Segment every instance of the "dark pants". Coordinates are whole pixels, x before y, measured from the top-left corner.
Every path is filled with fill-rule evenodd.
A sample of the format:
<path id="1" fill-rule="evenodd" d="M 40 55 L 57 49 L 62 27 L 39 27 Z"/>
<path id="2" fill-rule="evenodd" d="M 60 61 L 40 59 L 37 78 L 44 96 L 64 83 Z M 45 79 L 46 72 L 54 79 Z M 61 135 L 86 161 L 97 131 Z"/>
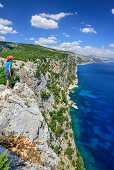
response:
<path id="1" fill-rule="evenodd" d="M 4 74 L 6 75 L 6 80 L 10 80 L 10 75 L 9 70 L 4 70 Z M 13 73 L 15 72 L 11 70 L 11 75 L 15 74 Z"/>

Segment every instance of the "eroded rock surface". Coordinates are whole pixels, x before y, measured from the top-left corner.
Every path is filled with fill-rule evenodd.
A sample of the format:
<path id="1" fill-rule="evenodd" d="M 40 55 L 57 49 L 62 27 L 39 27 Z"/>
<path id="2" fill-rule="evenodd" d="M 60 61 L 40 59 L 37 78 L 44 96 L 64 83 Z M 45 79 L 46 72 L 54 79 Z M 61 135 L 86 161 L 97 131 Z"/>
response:
<path id="1" fill-rule="evenodd" d="M 48 167 L 49 170 L 48 166 L 52 167 L 56 166 L 59 159 L 59 158 L 50 147 L 48 147 L 47 141 L 50 137 L 48 126 L 43 117 L 40 111 L 36 101 L 35 96 L 33 92 L 26 84 L 27 83 L 17 83 L 14 88 L 15 89 L 7 89 L 4 85 L 0 85 L 0 137 L 2 140 L 4 136 L 4 140 L 4 141 L 1 142 L 2 146 L 5 141 L 6 143 L 6 139 L 5 137 L 8 137 L 12 135 L 22 136 L 26 139 L 22 142 L 27 141 L 30 143 L 34 143 L 35 145 L 35 150 L 40 154 L 41 158 L 40 163 L 31 164 L 31 169 L 35 169 L 35 165 L 37 170 L 39 164 L 44 165 L 44 167 Z M 16 154 L 18 154 L 14 151 L 19 148 L 19 144 L 17 149 L 13 146 L 8 148 L 9 149 Z M 19 167 L 16 167 L 12 162 L 11 167 L 15 169 L 19 169 Z M 20 152 L 24 152 L 24 150 L 20 150 Z M 12 144 L 11 140 L 9 143 L 11 142 Z M 18 158 L 17 156 L 16 159 Z"/>

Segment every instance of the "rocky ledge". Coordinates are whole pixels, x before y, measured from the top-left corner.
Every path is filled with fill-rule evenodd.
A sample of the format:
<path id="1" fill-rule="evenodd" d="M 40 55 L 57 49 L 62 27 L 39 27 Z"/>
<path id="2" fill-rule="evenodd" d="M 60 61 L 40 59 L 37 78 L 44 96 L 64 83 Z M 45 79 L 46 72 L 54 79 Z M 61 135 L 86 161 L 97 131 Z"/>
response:
<path id="1" fill-rule="evenodd" d="M 16 83 L 14 89 L 6 89 L 5 85 L 0 85 L 0 145 L 1 145 L 0 149 L 0 153 L 2 153 L 5 149 L 3 148 L 6 148 L 11 151 L 8 151 L 8 156 L 9 160 L 12 160 L 10 166 L 13 169 L 29 169 L 42 169 L 52 169 L 52 168 L 56 169 L 58 164 L 59 158 L 52 149 L 48 146 L 47 142 L 50 137 L 48 126 L 43 117 L 40 111 L 36 101 L 35 96 L 33 92 L 26 84 L 27 83 Z"/>

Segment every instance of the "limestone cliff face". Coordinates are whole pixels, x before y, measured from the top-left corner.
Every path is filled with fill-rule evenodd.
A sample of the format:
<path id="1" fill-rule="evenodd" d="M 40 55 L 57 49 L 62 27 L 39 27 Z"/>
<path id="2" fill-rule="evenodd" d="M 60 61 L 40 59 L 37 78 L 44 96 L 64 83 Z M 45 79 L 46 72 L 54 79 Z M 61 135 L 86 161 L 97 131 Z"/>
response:
<path id="1" fill-rule="evenodd" d="M 74 58 L 69 55 L 67 60 L 48 60 L 44 62 L 39 60 L 35 63 L 29 62 L 25 63 L 21 61 L 15 61 L 13 65 L 17 71 L 20 76 L 20 83 L 16 83 L 13 89 L 6 89 L 5 85 L 0 85 L 0 145 L 2 145 L 0 151 L 4 150 L 4 147 L 9 149 L 9 159 L 17 159 L 17 164 L 13 161 L 11 165 L 13 169 L 27 169 L 27 168 L 35 170 L 36 169 L 68 169 L 75 170 L 76 166 L 77 156 L 76 150 L 71 123 L 71 118 L 69 114 L 69 107 L 67 99 L 67 94 L 70 83 L 77 84 L 77 71 L 76 62 Z M 12 152 L 18 156 L 12 155 L 11 152 Z M 20 166 L 21 163 L 24 166 Z"/>
<path id="2" fill-rule="evenodd" d="M 55 167 L 60 159 L 59 158 L 50 147 L 48 147 L 47 141 L 50 137 L 48 126 L 43 117 L 40 111 L 36 101 L 35 96 L 33 92 L 26 84 L 18 83 L 17 83 L 14 88 L 13 90 L 9 89 L 5 89 L 7 88 L 3 85 L 0 85 L 0 144 L 7 148 L 13 152 L 21 157 L 22 159 L 27 157 L 27 160 L 31 162 L 36 163 L 36 170 L 39 166 L 39 162 L 40 164 L 48 165 L 51 167 Z M 29 154 L 32 154 L 31 151 L 23 147 L 22 148 L 24 149 L 20 150 L 19 146 L 21 143 L 24 144 L 24 141 L 28 141 L 27 145 L 31 148 L 32 148 L 31 142 L 32 144 L 33 142 L 35 148 L 34 152 L 36 152 L 38 156 L 40 156 L 41 157 L 40 162 L 39 160 L 35 160 L 30 157 L 29 159 Z M 20 136 L 24 136 L 26 140 L 23 140 L 19 142 L 17 146 L 15 141 L 15 146 L 12 146 L 12 142 L 14 139 L 14 141 Z M 17 162 L 17 165 L 11 165 L 16 170 L 19 163 L 20 162 Z M 11 136 L 12 140 L 10 141 Z M 30 143 L 30 147 L 28 144 Z M 22 152 L 22 154 L 20 153 L 18 152 Z"/>

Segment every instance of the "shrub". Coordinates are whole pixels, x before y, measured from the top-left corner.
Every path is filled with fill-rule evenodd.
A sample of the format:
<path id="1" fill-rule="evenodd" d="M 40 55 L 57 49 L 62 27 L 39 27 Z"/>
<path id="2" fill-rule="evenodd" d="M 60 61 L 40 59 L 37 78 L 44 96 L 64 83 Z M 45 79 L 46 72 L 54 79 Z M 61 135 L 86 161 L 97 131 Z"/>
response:
<path id="1" fill-rule="evenodd" d="M 73 134 L 71 132 L 70 135 L 71 139 L 73 136 Z"/>
<path id="2" fill-rule="evenodd" d="M 49 98 L 50 97 L 50 93 L 49 93 L 45 91 L 42 91 L 40 92 L 41 98 Z"/>
<path id="3" fill-rule="evenodd" d="M 23 103 L 28 107 L 30 102 L 28 101 L 30 100 L 27 100 Z"/>
<path id="4" fill-rule="evenodd" d="M 66 128 L 69 129 L 69 122 L 66 123 Z"/>
<path id="5" fill-rule="evenodd" d="M 47 88 L 50 89 L 52 88 L 51 83 L 48 82 L 47 84 Z"/>
<path id="6" fill-rule="evenodd" d="M 68 139 L 68 135 L 66 134 L 64 134 L 64 137 L 67 141 Z"/>
<path id="7" fill-rule="evenodd" d="M 76 165 L 74 159 L 72 162 L 73 167 L 77 166 Z"/>
<path id="8" fill-rule="evenodd" d="M 59 104 L 59 98 L 56 96 L 54 96 L 54 98 L 55 104 Z"/>
<path id="9" fill-rule="evenodd" d="M 72 158 L 72 154 L 73 156 L 74 150 L 70 147 L 68 147 L 64 153 L 64 154 L 68 155 L 68 156 L 71 161 Z"/>
<path id="10" fill-rule="evenodd" d="M 16 75 L 16 79 L 19 83 L 20 81 L 20 76 L 18 75 Z"/>
<path id="11" fill-rule="evenodd" d="M 68 103 L 67 98 L 65 93 L 62 89 L 62 102 L 66 103 L 67 105 Z"/>
<path id="12" fill-rule="evenodd" d="M 60 154 L 61 152 L 61 151 L 60 147 L 56 146 L 54 150 L 54 151 L 56 154 Z"/>
<path id="13" fill-rule="evenodd" d="M 25 65 L 23 62 L 20 66 L 20 69 L 24 67 L 22 66 L 26 66 Z"/>
<path id="14" fill-rule="evenodd" d="M 0 170 L 8 170 L 10 168 L 9 165 L 11 161 L 9 162 L 8 163 L 7 153 L 7 149 L 5 152 L 0 155 Z"/>
<path id="15" fill-rule="evenodd" d="M 54 133 L 56 129 L 56 121 L 55 120 L 51 120 L 51 123 L 50 121 L 49 126 Z"/>
<path id="16" fill-rule="evenodd" d="M 61 136 L 61 134 L 65 131 L 60 127 L 62 126 L 58 126 L 55 132 L 56 139 L 57 138 Z"/>
<path id="17" fill-rule="evenodd" d="M 35 77 L 39 77 L 41 73 L 39 69 L 38 68 L 34 74 Z"/>
<path id="18" fill-rule="evenodd" d="M 46 121 L 46 115 L 45 111 L 41 111 L 42 115 L 45 119 Z"/>
<path id="19" fill-rule="evenodd" d="M 68 145 L 69 149 L 72 145 L 69 140 Z"/>

